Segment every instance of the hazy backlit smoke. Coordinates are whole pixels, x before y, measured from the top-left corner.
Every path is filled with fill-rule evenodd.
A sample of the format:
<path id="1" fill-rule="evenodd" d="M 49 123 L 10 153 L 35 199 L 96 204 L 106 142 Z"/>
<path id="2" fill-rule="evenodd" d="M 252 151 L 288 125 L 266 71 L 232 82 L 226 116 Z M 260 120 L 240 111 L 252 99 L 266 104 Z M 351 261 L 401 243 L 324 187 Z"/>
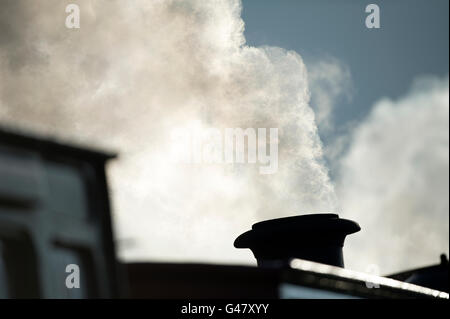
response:
<path id="1" fill-rule="evenodd" d="M 333 189 L 323 162 L 322 148 L 317 132 L 314 113 L 309 106 L 308 76 L 301 57 L 294 52 L 272 47 L 257 48 L 246 46 L 243 34 L 244 24 L 240 17 L 241 3 L 237 0 L 198 1 L 98 0 L 69 1 L 53 0 L 34 1 L 2 0 L 0 4 L 0 125 L 30 130 L 118 150 L 121 156 L 108 167 L 112 190 L 117 238 L 133 239 L 130 245 L 121 245 L 120 256 L 132 259 L 171 259 L 228 262 L 253 260 L 249 251 L 235 250 L 232 245 L 234 238 L 257 220 L 311 212 L 335 211 L 337 207 Z M 347 267 L 364 270 L 367 264 L 376 263 L 384 273 L 421 264 L 434 263 L 441 252 L 448 249 L 448 172 L 448 80 L 419 82 L 405 98 L 395 101 L 383 100 L 376 104 L 371 115 L 351 135 L 350 147 L 338 171 L 338 190 L 342 215 L 360 222 L 363 231 L 348 238 L 345 253 Z M 257 165 L 175 165 L 169 159 L 171 130 L 179 127 L 202 128 L 244 128 L 275 127 L 279 129 L 279 169 L 275 175 L 259 175 Z M 309 76 L 320 127 L 332 133 L 332 111 L 337 99 L 351 89 L 349 70 L 337 61 L 328 59 L 311 66 Z M 81 30 L 65 29 L 65 6 L 70 3 L 79 3 L 81 11 Z"/>
<path id="2" fill-rule="evenodd" d="M 346 248 L 346 262 L 348 267 L 365 271 L 368 264 L 377 264 L 383 273 L 398 271 L 439 262 L 439 255 L 449 249 L 449 79 L 424 79 L 417 81 L 407 96 L 395 101 L 382 99 L 374 107 L 369 117 L 355 130 L 350 145 L 350 149 L 343 159 L 337 186 L 339 199 L 345 216 L 357 220 L 360 224 L 363 231 L 348 238 Z"/>
<path id="3" fill-rule="evenodd" d="M 243 34 L 244 24 L 240 17 L 241 4 L 238 0 L 196 1 L 93 1 L 64 1 L 58 0 L 32 1 L 2 0 L 0 14 L 0 123 L 112 148 L 120 152 L 120 158 L 109 167 L 118 237 L 136 239 L 131 246 L 123 247 L 120 254 L 126 258 L 212 260 L 224 262 L 251 259 L 248 252 L 233 249 L 233 239 L 257 220 L 296 214 L 336 210 L 335 195 L 322 160 L 322 149 L 309 99 L 306 69 L 300 56 L 294 52 L 272 47 L 258 48 L 246 46 Z M 259 175 L 256 166 L 172 165 L 167 156 L 171 128 L 184 126 L 205 127 L 279 128 L 279 169 L 275 175 Z M 78 3 L 81 10 L 81 30 L 65 29 L 65 6 L 70 3 Z"/>
<path id="4" fill-rule="evenodd" d="M 330 57 L 325 57 L 308 64 L 308 73 L 309 85 L 311 92 L 311 103 L 316 115 L 316 121 L 320 129 L 321 133 L 333 133 L 333 120 L 335 116 L 332 111 L 336 111 L 336 105 L 340 102 L 344 104 L 348 102 L 352 97 L 354 92 L 351 73 L 349 67 L 337 59 Z"/>

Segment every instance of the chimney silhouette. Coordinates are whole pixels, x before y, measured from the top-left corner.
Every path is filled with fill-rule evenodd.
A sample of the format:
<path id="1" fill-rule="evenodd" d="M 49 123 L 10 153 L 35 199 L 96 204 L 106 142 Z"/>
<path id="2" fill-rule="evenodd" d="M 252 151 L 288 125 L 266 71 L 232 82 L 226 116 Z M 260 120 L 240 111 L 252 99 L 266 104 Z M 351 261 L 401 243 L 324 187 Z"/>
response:
<path id="1" fill-rule="evenodd" d="M 342 219 L 336 214 L 309 214 L 268 220 L 256 223 L 253 225 L 251 230 L 242 234 L 235 240 L 234 245 L 237 248 L 247 248 L 251 249 L 260 267 L 269 266 L 284 266 L 288 264 L 292 258 L 298 258 L 321 263 L 340 267 L 344 267 L 343 255 L 342 250 L 346 236 L 359 231 L 360 227 L 356 222 L 346 219 Z"/>

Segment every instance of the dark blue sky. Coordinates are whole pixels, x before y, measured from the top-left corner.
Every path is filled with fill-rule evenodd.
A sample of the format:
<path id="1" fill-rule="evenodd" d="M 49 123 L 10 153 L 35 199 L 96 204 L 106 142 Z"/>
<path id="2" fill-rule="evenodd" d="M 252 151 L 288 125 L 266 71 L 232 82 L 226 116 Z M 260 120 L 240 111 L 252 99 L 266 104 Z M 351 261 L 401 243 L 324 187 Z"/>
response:
<path id="1" fill-rule="evenodd" d="M 351 121 L 359 121 L 366 115 L 375 101 L 382 97 L 398 98 L 406 93 L 412 82 L 417 76 L 428 75 L 447 76 L 449 67 L 449 29 L 448 22 L 449 2 L 445 0 L 400 0 L 376 1 L 292 0 L 267 1 L 263 0 L 243 0 L 243 18 L 246 26 L 245 35 L 249 45 L 257 46 L 266 45 L 277 46 L 296 51 L 304 58 L 306 64 L 314 59 L 330 56 L 337 58 L 350 68 L 355 91 L 352 100 L 337 104 L 334 115 L 337 127 L 342 126 Z M 371 3 L 379 4 L 381 14 L 381 29 L 367 29 L 364 22 L 367 15 L 364 8 Z"/>

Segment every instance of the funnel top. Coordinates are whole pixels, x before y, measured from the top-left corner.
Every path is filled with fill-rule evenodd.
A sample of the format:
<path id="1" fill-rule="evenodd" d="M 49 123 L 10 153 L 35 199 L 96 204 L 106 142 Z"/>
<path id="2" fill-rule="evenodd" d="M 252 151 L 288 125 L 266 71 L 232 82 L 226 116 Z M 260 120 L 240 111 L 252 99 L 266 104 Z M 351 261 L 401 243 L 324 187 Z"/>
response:
<path id="1" fill-rule="evenodd" d="M 336 214 L 327 213 L 325 214 L 312 214 L 286 217 L 262 221 L 254 224 L 251 229 L 237 237 L 234 243 L 235 248 L 250 248 L 260 264 L 265 260 L 281 260 L 286 261 L 292 258 L 299 258 L 343 267 L 342 247 L 346 236 L 359 231 L 360 227 L 356 222 L 346 219 L 342 219 Z"/>

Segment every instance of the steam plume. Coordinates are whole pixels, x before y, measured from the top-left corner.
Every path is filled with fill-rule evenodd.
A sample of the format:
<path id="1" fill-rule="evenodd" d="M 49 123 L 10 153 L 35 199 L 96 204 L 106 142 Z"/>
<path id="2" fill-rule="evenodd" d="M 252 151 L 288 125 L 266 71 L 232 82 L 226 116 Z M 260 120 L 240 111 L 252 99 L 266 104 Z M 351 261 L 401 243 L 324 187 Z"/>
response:
<path id="1" fill-rule="evenodd" d="M 120 159 L 108 167 L 112 185 L 116 230 L 119 238 L 135 238 L 134 246 L 119 251 L 124 258 L 211 260 L 224 262 L 249 259 L 247 252 L 233 250 L 232 239 L 257 220 L 294 214 L 334 210 L 336 206 L 334 192 L 322 159 L 322 150 L 313 113 L 309 105 L 309 94 L 306 68 L 300 56 L 294 52 L 272 47 L 258 48 L 247 46 L 243 34 L 244 24 L 240 17 L 241 4 L 238 0 L 193 1 L 101 1 L 30 1 L 4 0 L 0 12 L 0 122 L 7 125 L 115 149 L 120 152 Z M 167 160 L 170 129 L 186 125 L 208 127 L 279 128 L 279 170 L 275 175 L 262 176 L 249 166 L 230 168 L 212 166 L 175 166 Z M 70 3 L 79 4 L 81 11 L 81 29 L 65 29 L 65 6 Z"/>
<path id="2" fill-rule="evenodd" d="M 353 133 L 349 150 L 342 160 L 338 178 L 337 189 L 344 216 L 357 220 L 364 231 L 349 238 L 347 242 L 346 256 L 348 267 L 367 272 L 367 265 L 376 263 L 383 274 L 438 263 L 440 254 L 444 252 L 448 254 L 449 218 L 449 102 L 449 83 L 447 79 L 424 78 L 417 81 L 407 95 L 396 101 L 383 99 L 376 103 L 370 115 Z"/>

